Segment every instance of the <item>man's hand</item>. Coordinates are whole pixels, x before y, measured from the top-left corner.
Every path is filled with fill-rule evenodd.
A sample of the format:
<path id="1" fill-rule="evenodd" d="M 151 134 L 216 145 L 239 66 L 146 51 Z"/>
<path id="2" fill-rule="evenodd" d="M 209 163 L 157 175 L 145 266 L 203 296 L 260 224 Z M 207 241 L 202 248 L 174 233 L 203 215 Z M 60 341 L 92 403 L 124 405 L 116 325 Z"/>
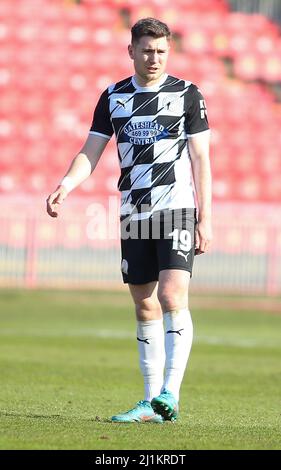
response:
<path id="1" fill-rule="evenodd" d="M 67 195 L 68 194 L 66 189 L 64 186 L 60 185 L 57 189 L 57 190 L 52 193 L 48 198 L 46 202 L 47 202 L 47 213 L 52 217 L 58 217 L 59 213 L 58 211 L 59 209 L 60 204 L 63 202 Z"/>
<path id="2" fill-rule="evenodd" d="M 206 252 L 209 249 L 212 238 L 212 233 L 211 222 L 205 221 L 203 220 L 198 222 L 196 226 L 195 235 L 195 255 L 199 255 Z"/>

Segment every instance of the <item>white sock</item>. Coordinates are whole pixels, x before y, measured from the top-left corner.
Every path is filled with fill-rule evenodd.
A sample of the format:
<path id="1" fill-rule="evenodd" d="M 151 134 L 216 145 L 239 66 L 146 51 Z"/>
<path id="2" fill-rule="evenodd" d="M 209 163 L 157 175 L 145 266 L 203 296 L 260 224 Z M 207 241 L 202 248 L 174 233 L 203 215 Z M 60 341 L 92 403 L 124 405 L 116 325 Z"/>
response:
<path id="1" fill-rule="evenodd" d="M 166 389 L 173 393 L 176 399 L 179 400 L 179 393 L 181 384 L 184 374 L 191 349 L 193 337 L 193 328 L 191 316 L 188 309 L 181 309 L 176 311 L 166 312 L 164 315 L 165 341 L 166 362 L 165 365 L 165 374 L 164 383 L 162 389 Z"/>
<path id="2" fill-rule="evenodd" d="M 144 379 L 144 400 L 151 401 L 152 399 L 160 394 L 161 389 L 163 382 L 163 375 L 165 358 L 163 321 L 162 320 L 138 321 L 137 324 L 137 339 L 139 352 L 140 366 Z"/>

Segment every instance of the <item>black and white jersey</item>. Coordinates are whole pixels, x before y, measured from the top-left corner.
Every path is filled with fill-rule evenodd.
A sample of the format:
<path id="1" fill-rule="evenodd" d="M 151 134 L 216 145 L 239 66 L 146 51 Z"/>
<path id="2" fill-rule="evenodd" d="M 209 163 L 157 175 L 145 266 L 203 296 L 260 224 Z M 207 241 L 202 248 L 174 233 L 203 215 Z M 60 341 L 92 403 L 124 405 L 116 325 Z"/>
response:
<path id="1" fill-rule="evenodd" d="M 116 137 L 121 174 L 118 184 L 118 188 L 121 192 L 121 215 L 132 214 L 135 219 L 146 218 L 156 211 L 167 209 L 194 208 L 195 204 L 193 191 L 190 160 L 187 143 L 189 137 L 209 129 L 204 98 L 198 88 L 190 82 L 165 74 L 157 85 L 150 87 L 139 87 L 134 77 L 130 77 L 111 86 L 102 94 L 96 107 L 90 133 L 102 136 L 110 139 L 114 132 Z"/>

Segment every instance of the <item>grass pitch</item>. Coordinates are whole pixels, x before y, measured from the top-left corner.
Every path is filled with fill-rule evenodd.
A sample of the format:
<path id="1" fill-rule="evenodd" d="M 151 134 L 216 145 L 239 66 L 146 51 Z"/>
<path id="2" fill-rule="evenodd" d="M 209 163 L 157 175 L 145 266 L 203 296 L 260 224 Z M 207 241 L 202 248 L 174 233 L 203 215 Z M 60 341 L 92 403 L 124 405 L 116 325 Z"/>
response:
<path id="1" fill-rule="evenodd" d="M 217 298 L 219 309 L 205 307 L 203 311 L 191 303 L 195 332 L 195 341 L 181 391 L 180 416 L 176 423 L 154 424 L 115 424 L 108 421 L 111 415 L 131 408 L 136 401 L 143 398 L 142 378 L 139 371 L 133 307 L 129 295 L 123 292 L 0 291 L 0 363 L 1 377 L 0 400 L 0 449 L 136 449 L 140 450 L 161 449 L 281 449 L 280 402 L 281 378 L 281 315 L 249 311 L 224 311 L 221 307 L 222 297 Z"/>

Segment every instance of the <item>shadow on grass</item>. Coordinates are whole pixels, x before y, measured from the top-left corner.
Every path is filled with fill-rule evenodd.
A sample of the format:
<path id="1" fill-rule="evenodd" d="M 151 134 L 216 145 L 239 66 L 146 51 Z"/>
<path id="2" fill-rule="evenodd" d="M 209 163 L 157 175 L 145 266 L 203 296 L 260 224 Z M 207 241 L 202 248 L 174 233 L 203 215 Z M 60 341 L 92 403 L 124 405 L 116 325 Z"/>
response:
<path id="1" fill-rule="evenodd" d="M 0 410 L 0 416 L 7 417 L 18 417 L 22 418 L 41 419 L 57 419 L 66 420 L 77 419 L 77 416 L 73 416 L 58 414 L 47 414 L 27 413 L 23 413 L 11 411 Z M 102 418 L 98 416 L 94 416 L 96 417 L 83 418 L 85 417 L 79 417 L 79 420 L 90 422 L 110 423 L 112 422 L 110 418 Z"/>

